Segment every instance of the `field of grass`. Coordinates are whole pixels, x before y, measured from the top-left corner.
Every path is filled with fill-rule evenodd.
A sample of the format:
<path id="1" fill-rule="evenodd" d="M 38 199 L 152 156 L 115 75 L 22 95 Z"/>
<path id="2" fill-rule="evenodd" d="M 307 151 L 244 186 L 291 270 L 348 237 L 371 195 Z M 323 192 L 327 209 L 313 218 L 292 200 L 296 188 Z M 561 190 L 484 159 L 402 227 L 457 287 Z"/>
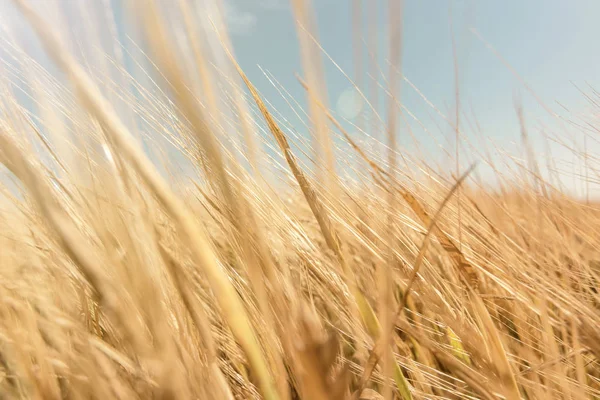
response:
<path id="1" fill-rule="evenodd" d="M 290 135 L 277 114 L 237 66 L 241 90 L 231 92 L 228 114 L 216 101 L 200 46 L 194 43 L 193 22 L 184 18 L 192 61 L 181 62 L 160 12 L 150 5 L 137 11 L 152 59 L 168 84 L 137 88 L 138 97 L 119 92 L 119 84 L 96 77 L 62 45 L 52 24 L 21 1 L 16 1 L 66 81 L 63 85 L 32 60 L 14 49 L 26 72 L 27 83 L 41 112 L 32 113 L 15 93 L 18 76 L 4 66 L 1 82 L 0 161 L 2 165 L 0 231 L 0 399 L 335 399 L 600 399 L 600 209 L 596 203 L 579 199 L 545 181 L 531 152 L 524 172 L 514 176 L 499 175 L 496 188 L 475 184 L 467 167 L 449 179 L 424 166 L 412 169 L 391 136 L 377 152 L 371 138 L 354 139 L 325 107 L 317 90 L 320 74 L 305 34 L 304 62 L 313 139 Z M 161 149 L 161 141 L 170 143 L 195 173 L 189 180 Z M 136 115 L 148 129 L 134 131 L 124 115 Z M 302 1 L 294 1 L 296 16 L 310 26 Z M 246 158 L 231 143 L 232 136 L 240 136 Z M 352 180 L 343 171 L 346 160 L 354 160 Z M 309 155 L 300 155 L 300 143 L 311 140 Z M 396 131 L 393 117 L 382 130 Z M 573 149 L 573 158 L 589 157 Z M 121 70 L 129 86 L 136 83 Z M 190 88 L 200 89 L 201 101 Z M 396 78 L 388 83 L 393 94 Z"/>

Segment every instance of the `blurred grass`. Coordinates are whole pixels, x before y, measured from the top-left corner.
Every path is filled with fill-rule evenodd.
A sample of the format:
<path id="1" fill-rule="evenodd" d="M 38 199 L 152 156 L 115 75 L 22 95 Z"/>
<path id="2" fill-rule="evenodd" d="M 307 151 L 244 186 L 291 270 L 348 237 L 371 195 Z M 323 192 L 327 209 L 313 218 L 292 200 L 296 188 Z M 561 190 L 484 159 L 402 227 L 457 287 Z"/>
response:
<path id="1" fill-rule="evenodd" d="M 445 179 L 431 167 L 425 174 L 411 172 L 402 150 L 390 145 L 386 158 L 372 138 L 354 140 L 328 109 L 318 58 L 312 48 L 310 4 L 294 1 L 307 81 L 300 78 L 311 107 L 307 120 L 313 136 L 305 158 L 298 155 L 308 138 L 292 134 L 280 114 L 259 93 L 236 62 L 222 21 L 212 20 L 217 40 L 248 91 L 237 85 L 237 77 L 222 70 L 236 93 L 225 92 L 228 103 L 218 102 L 226 88 L 213 84 L 210 52 L 194 39 L 195 25 L 184 0 L 174 9 L 186 15 L 183 40 L 165 15 L 164 4 L 150 2 L 137 14 L 151 59 L 165 81 L 143 89 L 141 97 L 122 95 L 128 110 L 118 109 L 113 96 L 120 85 L 94 75 L 61 42 L 53 25 L 21 0 L 17 2 L 69 85 L 60 85 L 25 53 L 13 50 L 26 73 L 22 78 L 46 109 L 38 116 L 19 102 L 14 74 L 1 75 L 0 161 L 3 165 L 0 225 L 0 398 L 318 399 L 435 398 L 575 399 L 600 398 L 600 325 L 598 281 L 600 215 L 596 203 L 581 201 L 543 181 L 532 152 L 528 149 L 528 172 L 536 176 L 534 184 L 513 185 L 521 177 L 501 178 L 501 192 L 462 178 Z M 165 139 L 195 171 L 191 183 L 176 172 L 178 164 L 166 157 L 158 139 Z M 149 132 L 133 131 L 123 117 L 125 111 L 145 120 Z M 193 58 L 183 57 L 180 40 L 189 41 Z M 119 69 L 125 82 L 136 85 L 135 79 Z M 574 151 L 573 158 L 595 156 Z M 143 151 L 138 134 L 151 150 Z M 529 146 L 523 121 L 524 146 Z M 453 198 L 460 185 L 460 202 Z"/>

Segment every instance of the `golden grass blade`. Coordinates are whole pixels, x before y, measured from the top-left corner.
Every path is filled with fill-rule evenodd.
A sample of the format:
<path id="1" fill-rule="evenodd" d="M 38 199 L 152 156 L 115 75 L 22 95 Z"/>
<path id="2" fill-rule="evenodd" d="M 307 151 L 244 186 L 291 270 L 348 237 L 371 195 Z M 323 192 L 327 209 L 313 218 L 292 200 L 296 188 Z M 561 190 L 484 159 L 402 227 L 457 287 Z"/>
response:
<path id="1" fill-rule="evenodd" d="M 41 17 L 22 0 L 15 0 L 38 34 L 49 54 L 69 76 L 84 104 L 104 128 L 107 134 L 140 175 L 175 221 L 188 243 L 196 262 L 204 269 L 222 309 L 223 314 L 257 374 L 265 398 L 270 400 L 278 398 L 263 356 L 248 318 L 238 295 L 233 288 L 203 233 L 189 213 L 185 205 L 177 198 L 140 149 L 135 144 L 131 135 L 89 78 L 67 52 Z"/>
<path id="2" fill-rule="evenodd" d="M 301 57 L 304 71 L 310 84 L 319 92 L 309 95 L 308 101 L 311 119 L 313 123 L 313 148 L 316 152 L 315 159 L 319 165 L 318 173 L 322 184 L 334 193 L 337 184 L 335 174 L 335 157 L 327 124 L 318 103 L 326 102 L 324 94 L 324 79 L 320 54 L 315 49 L 311 40 L 311 33 L 315 27 L 312 12 L 312 0 L 291 0 L 301 49 Z"/>
<path id="3" fill-rule="evenodd" d="M 356 304 L 363 320 L 371 336 L 378 337 L 381 333 L 380 324 L 371 307 L 362 294 L 355 287 L 355 277 L 348 265 L 342 252 L 338 237 L 326 212 L 309 182 L 297 164 L 286 137 L 273 119 L 253 86 L 234 59 L 230 57 L 248 87 L 281 149 L 293 173 L 296 178 L 311 209 L 318 222 L 327 244 L 337 257 Z M 405 377 L 396 363 L 394 369 L 394 378 L 404 399 L 412 399 Z"/>
<path id="4" fill-rule="evenodd" d="M 30 192 L 50 227 L 55 231 L 65 251 L 77 266 L 96 292 L 97 299 L 125 330 L 126 338 L 136 345 L 138 351 L 143 351 L 144 347 L 137 337 L 135 325 L 122 311 L 119 306 L 118 294 L 115 287 L 111 285 L 103 272 L 100 264 L 92 252 L 79 237 L 78 231 L 75 225 L 38 172 L 20 150 L 17 144 L 4 131 L 0 131 L 0 163 L 4 164 L 17 178 L 21 180 Z"/>
<path id="5" fill-rule="evenodd" d="M 370 399 L 600 399 L 599 345 L 600 213 L 593 191 L 600 172 L 591 138 L 598 121 L 582 116 L 553 115 L 569 135 L 543 127 L 547 156 L 543 164 L 524 123 L 525 108 L 517 107 L 523 146 L 513 158 L 513 149 L 488 149 L 478 120 L 472 119 L 456 93 L 456 118 L 448 118 L 400 70 L 399 10 L 385 14 L 391 47 L 377 50 L 381 7 L 356 0 L 347 5 L 352 18 L 354 82 L 319 42 L 310 0 L 292 0 L 302 60 L 304 97 L 286 89 L 268 69 L 261 69 L 296 119 L 258 91 L 236 62 L 233 49 L 256 35 L 233 37 L 231 2 L 220 0 L 193 1 L 129 0 L 130 9 L 118 1 L 85 2 L 76 6 L 15 0 L 55 65 L 19 37 L 21 29 L 1 23 L 0 76 L 0 398 L 241 399 L 255 400 Z M 337 121 L 328 101 L 319 51 L 359 94 L 368 114 Z M 457 149 L 443 148 L 425 122 L 398 100 L 396 84 L 406 83 L 456 138 Z M 459 161 L 475 158 L 491 168 L 472 179 L 458 175 Z M 312 179 L 311 162 L 330 175 L 335 185 Z M 600 92 L 589 86 L 589 95 L 576 87 L 594 109 L 600 107 Z M 406 146 L 395 149 L 396 125 L 411 136 Z M 441 168 L 437 155 L 455 158 L 457 171 Z M 459 43 L 448 37 L 456 72 Z M 330 140 L 331 155 L 316 140 L 321 132 Z M 386 98 L 386 123 L 380 114 L 379 89 Z M 268 151 L 253 154 L 248 134 Z M 281 12 L 275 8 L 258 16 L 261 23 Z M 60 23 L 79 17 L 84 24 L 65 28 Z M 347 124 L 362 133 L 360 141 L 344 130 Z M 378 57 L 385 57 L 390 76 L 378 67 Z M 399 6 L 402 1 L 390 0 L 385 8 Z M 73 30 L 78 37 L 55 36 Z M 422 141 L 413 126 L 428 134 Z M 367 20 L 368 38 L 361 38 Z M 265 8 L 278 4 L 260 0 Z M 119 15 L 132 10 L 131 19 Z"/>
<path id="6" fill-rule="evenodd" d="M 460 185 L 468 176 L 475 166 L 473 166 L 465 172 L 453 186 L 440 205 L 430 223 L 420 248 L 411 274 L 408 281 L 407 286 L 403 293 L 401 301 L 399 306 L 393 317 L 393 321 L 397 321 L 401 316 L 405 306 L 409 298 L 410 291 L 421 267 L 425 252 L 429 243 L 431 233 L 435 227 L 442 210 Z M 358 394 L 362 392 L 376 367 L 386 346 L 385 336 L 377 338 L 379 339 L 371 351 L 365 368 L 359 382 L 359 389 L 356 393 Z M 410 392 L 407 393 L 410 397 Z"/>
<path id="7" fill-rule="evenodd" d="M 277 348 L 278 342 L 275 337 L 276 327 L 265 284 L 272 280 L 275 267 L 270 254 L 267 250 L 262 231 L 243 192 L 235 180 L 229 178 L 226 164 L 221 152 L 221 147 L 188 87 L 184 74 L 177 62 L 176 55 L 168 43 L 167 34 L 155 3 L 149 3 L 145 15 L 145 27 L 153 50 L 172 88 L 181 112 L 189 122 L 207 160 L 211 182 L 215 181 L 214 187 L 228 212 L 227 219 L 232 223 L 234 230 L 232 235 L 242 250 L 242 255 L 248 270 L 267 329 L 268 347 Z M 272 352 L 280 394 L 284 399 L 288 398 L 286 372 L 278 352 Z M 240 167 L 232 162 L 231 167 L 236 175 L 241 176 Z M 274 302 L 278 304 L 277 293 L 275 289 Z M 260 377 L 262 381 L 268 377 Z"/>
<path id="8" fill-rule="evenodd" d="M 443 247 L 454 262 L 466 282 L 476 289 L 479 285 L 479 278 L 477 273 L 473 266 L 468 262 L 462 253 L 449 237 L 439 229 L 435 229 L 435 233 Z M 390 179 L 389 174 L 380 167 L 375 161 L 371 160 L 355 141 L 353 141 L 346 131 L 336 119 L 331 114 L 328 110 L 325 110 L 326 115 L 330 120 L 340 131 L 348 142 L 376 173 L 378 183 L 385 185 Z M 431 218 L 425 209 L 417 199 L 407 190 L 400 186 L 399 190 L 402 197 L 409 205 L 413 211 L 421 220 L 426 226 L 430 224 Z M 310 91 L 309 87 L 298 75 L 297 78 L 306 90 Z M 317 103 L 320 107 L 324 108 L 323 103 Z"/>
<path id="9" fill-rule="evenodd" d="M 440 360 L 458 376 L 462 379 L 485 400 L 494 400 L 498 398 L 488 389 L 482 378 L 479 374 L 462 363 L 453 356 L 449 356 L 436 348 L 435 344 L 429 339 L 422 335 L 405 320 L 397 320 L 398 328 L 415 338 L 422 345 L 427 348 Z"/>
<path id="10" fill-rule="evenodd" d="M 470 289 L 470 297 L 477 316 L 481 321 L 482 329 L 484 329 L 488 340 L 493 352 L 493 361 L 498 371 L 504 393 L 507 398 L 516 399 L 520 398 L 520 393 L 513 370 L 508 358 L 505 346 L 498 330 L 494 324 L 489 312 L 482 300 L 481 297 Z"/>

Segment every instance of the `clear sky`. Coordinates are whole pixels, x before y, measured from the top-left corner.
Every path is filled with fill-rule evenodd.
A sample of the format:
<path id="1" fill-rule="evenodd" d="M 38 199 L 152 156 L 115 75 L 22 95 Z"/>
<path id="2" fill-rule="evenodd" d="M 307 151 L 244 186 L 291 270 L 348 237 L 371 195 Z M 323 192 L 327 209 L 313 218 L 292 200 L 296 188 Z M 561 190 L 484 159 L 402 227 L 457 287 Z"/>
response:
<path id="1" fill-rule="evenodd" d="M 589 90 L 587 84 L 600 89 L 600 55 L 598 41 L 600 34 L 600 1 L 591 0 L 406 0 L 404 10 L 403 73 L 437 107 L 454 121 L 455 93 L 454 62 L 452 51 L 451 20 L 454 28 L 459 67 L 459 85 L 463 112 L 476 117 L 483 135 L 508 148 L 515 142 L 519 151 L 520 130 L 515 108 L 516 97 L 524 105 L 527 124 L 537 152 L 543 152 L 538 130 L 543 123 L 552 131 L 565 129 L 555 122 L 511 71 L 471 30 L 475 29 L 510 64 L 545 105 L 570 118 L 589 113 L 589 103 L 576 87 Z M 302 71 L 294 22 L 290 7 L 286 1 L 229 0 L 228 13 L 236 54 L 245 70 L 269 99 L 277 99 L 277 92 L 266 81 L 257 65 L 269 70 L 297 99 L 305 95 L 296 81 L 292 73 Z M 318 34 L 323 47 L 350 76 L 354 76 L 352 9 L 352 0 L 313 0 L 318 21 Z M 401 91 L 402 102 L 444 143 L 451 145 L 452 128 L 441 121 L 412 88 L 403 84 Z M 362 0 L 365 15 L 368 7 L 378 7 L 379 60 L 384 72 L 389 72 L 384 60 L 387 55 L 387 10 L 385 1 Z M 327 59 L 325 65 L 330 104 L 335 106 L 339 96 L 351 85 Z M 413 131 L 426 146 L 433 144 L 425 133 L 417 128 Z M 559 157 L 565 151 L 559 146 L 553 146 L 553 157 Z M 400 128 L 401 142 L 409 146 L 407 133 Z M 463 128 L 466 136 L 474 133 L 467 122 Z M 571 131 L 566 129 L 560 133 L 566 140 L 570 140 Z M 363 25 L 363 36 L 367 38 L 367 28 Z M 600 148 L 591 141 L 588 148 Z M 366 76 L 363 83 L 373 84 Z"/>
<path id="2" fill-rule="evenodd" d="M 472 108 L 491 134 L 500 135 L 506 125 L 504 119 L 514 119 L 514 94 L 526 91 L 511 73 L 468 29 L 473 27 L 506 59 L 543 100 L 549 103 L 559 100 L 562 104 L 580 108 L 586 103 L 571 81 L 579 85 L 600 83 L 600 53 L 597 39 L 600 35 L 600 2 L 593 0 L 481 0 L 459 1 L 433 0 L 406 0 L 405 4 L 403 56 L 403 73 L 439 108 L 454 107 L 454 74 L 449 14 L 452 8 L 460 68 L 460 88 L 465 105 Z M 229 0 L 229 12 L 236 54 L 247 72 L 269 97 L 276 97 L 276 92 L 260 85 L 264 80 L 257 64 L 271 71 L 291 93 L 302 96 L 302 91 L 292 73 L 301 71 L 294 21 L 286 1 Z M 352 8 L 350 0 L 319 0 L 314 2 L 319 25 L 319 38 L 324 48 L 346 72 L 353 76 Z M 330 63 L 326 61 L 328 89 L 333 102 L 348 86 L 348 82 Z M 386 35 L 385 1 L 363 0 L 364 8 L 380 4 L 380 52 Z M 413 91 L 403 87 L 402 96 L 408 107 L 419 107 L 419 102 Z"/>
<path id="3" fill-rule="evenodd" d="M 513 107 L 513 91 L 522 88 L 509 71 L 468 29 L 474 28 L 490 42 L 543 99 L 551 101 L 557 99 L 565 103 L 576 103 L 582 99 L 570 82 L 598 84 L 600 77 L 598 43 L 600 28 L 597 18 L 600 13 L 600 2 L 593 0 L 473 0 L 461 1 L 433 0 L 406 0 L 405 4 L 403 58 L 403 68 L 406 76 L 437 105 L 454 101 L 454 77 L 449 15 L 452 8 L 460 64 L 461 86 L 465 102 L 472 102 L 481 119 L 492 118 Z M 301 70 L 293 17 L 286 1 L 229 0 L 229 19 L 238 58 L 250 76 L 258 82 L 262 79 L 256 63 L 268 69 L 289 89 L 300 94 L 292 72 Z M 352 8 L 350 0 L 314 0 L 319 29 L 319 38 L 323 46 L 340 66 L 352 76 L 353 71 Z M 334 99 L 347 85 L 346 80 L 327 62 L 327 81 L 331 95 Z M 384 1 L 362 0 L 364 8 L 379 5 L 380 17 L 380 52 L 386 34 L 387 12 Z M 410 91 L 405 93 L 407 102 L 412 99 Z"/>
<path id="4" fill-rule="evenodd" d="M 553 130 L 561 129 L 513 74 L 470 30 L 475 30 L 496 49 L 533 90 L 542 102 L 561 114 L 567 113 L 557 102 L 566 107 L 570 116 L 589 114 L 591 107 L 575 86 L 589 90 L 588 84 L 600 90 L 600 55 L 598 41 L 600 34 L 600 0 L 404 0 L 403 51 L 403 74 L 437 107 L 454 120 L 455 84 L 450 21 L 452 16 L 457 48 L 462 111 L 466 114 L 464 130 L 467 137 L 475 131 L 470 123 L 476 116 L 482 135 L 506 147 L 519 140 L 519 126 L 515 110 L 515 97 L 522 100 L 535 145 L 539 145 L 534 136 L 543 122 Z M 238 60 L 250 78 L 271 103 L 292 120 L 292 113 L 275 89 L 264 76 L 258 65 L 267 70 L 297 99 L 305 99 L 305 93 L 293 75 L 302 71 L 295 24 L 288 0 L 224 0 L 227 21 Z M 323 47 L 348 75 L 354 78 L 352 0 L 313 0 L 318 26 L 318 36 Z M 401 88 L 401 101 L 437 139 L 446 144 L 451 144 L 453 129 L 442 121 L 412 88 L 405 84 Z M 365 16 L 369 7 L 378 7 L 379 17 L 377 27 L 379 64 L 387 75 L 387 1 L 362 0 Z M 350 88 L 348 81 L 328 60 L 324 59 L 329 103 L 335 111 L 343 111 L 335 106 L 343 92 Z M 0 0 L 0 20 L 18 30 L 21 23 L 17 14 L 10 10 L 10 0 Z M 94 3 L 89 0 L 34 0 L 39 5 L 53 1 L 68 10 Z M 435 147 L 434 142 L 418 124 L 411 123 L 414 133 L 426 148 Z M 410 140 L 402 125 L 399 131 L 401 144 L 410 147 Z M 372 81 L 366 74 L 363 78 L 363 86 L 368 96 Z M 363 47 L 364 71 L 368 69 L 366 47 Z M 367 41 L 366 16 L 363 20 L 363 36 Z M 107 0 L 117 9 L 119 0 Z M 380 92 L 380 106 L 385 97 Z M 553 151 L 554 156 L 562 150 L 558 148 Z"/>

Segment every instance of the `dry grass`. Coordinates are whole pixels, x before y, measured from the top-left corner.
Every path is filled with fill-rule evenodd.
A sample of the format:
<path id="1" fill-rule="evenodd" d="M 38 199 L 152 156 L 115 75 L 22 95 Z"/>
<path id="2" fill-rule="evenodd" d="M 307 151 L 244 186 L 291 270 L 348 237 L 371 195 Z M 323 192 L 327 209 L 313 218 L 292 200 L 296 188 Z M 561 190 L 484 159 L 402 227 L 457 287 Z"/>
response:
<path id="1" fill-rule="evenodd" d="M 426 399 L 442 398 L 569 399 L 600 398 L 600 296 L 600 213 L 596 205 L 577 200 L 543 182 L 533 153 L 529 151 L 526 176 L 503 178 L 500 191 L 465 181 L 470 171 L 450 182 L 391 144 L 387 156 L 369 148 L 370 140 L 354 140 L 329 110 L 323 92 L 315 89 L 323 80 L 310 30 L 312 16 L 307 2 L 293 1 L 308 80 L 303 82 L 309 101 L 314 153 L 301 158 L 304 137 L 291 134 L 283 117 L 264 100 L 236 62 L 221 22 L 214 21 L 222 45 L 246 89 L 224 71 L 232 93 L 213 83 L 208 51 L 194 38 L 195 22 L 186 16 L 184 27 L 193 57 L 183 61 L 158 5 L 140 8 L 139 17 L 152 58 L 166 84 L 140 85 L 113 60 L 121 78 L 138 91 L 137 97 L 124 92 L 119 84 L 85 67 L 66 49 L 48 22 L 20 0 L 18 4 L 57 66 L 65 73 L 69 85 L 62 85 L 29 57 L 13 48 L 40 111 L 34 114 L 16 97 L 18 75 L 5 67 L 1 82 L 0 161 L 4 166 L 0 226 L 0 398 L 243 399 Z M 332 171 L 337 153 L 337 165 L 352 172 L 356 179 L 346 179 Z M 195 176 L 191 183 L 177 169 L 180 162 L 191 166 Z M 143 134 L 126 121 L 127 114 L 144 120 Z M 390 108 L 397 104 L 396 91 L 390 87 Z M 178 150 L 176 158 L 165 153 L 165 146 Z M 178 11 L 190 16 L 185 0 Z M 306 165 L 313 156 L 316 172 Z M 525 144 L 525 121 L 520 113 Z M 247 160 L 240 148 L 250 149 Z M 574 157 L 589 157 L 574 150 Z"/>

